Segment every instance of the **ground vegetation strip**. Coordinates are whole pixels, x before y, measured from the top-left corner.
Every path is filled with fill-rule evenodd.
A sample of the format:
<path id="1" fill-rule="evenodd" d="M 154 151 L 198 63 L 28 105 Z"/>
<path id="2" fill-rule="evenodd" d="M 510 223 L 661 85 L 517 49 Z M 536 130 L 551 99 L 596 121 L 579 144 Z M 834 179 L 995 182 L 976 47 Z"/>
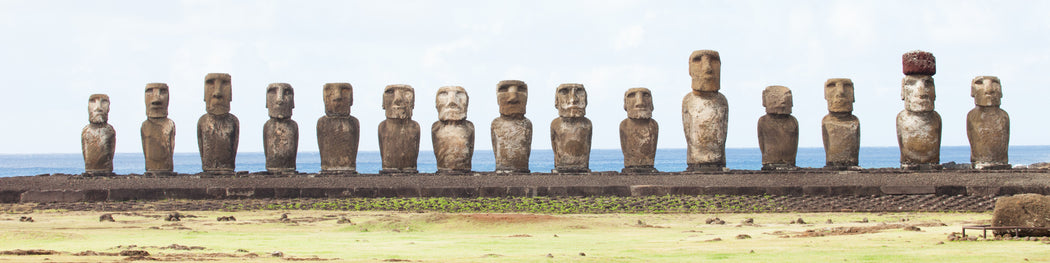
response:
<path id="1" fill-rule="evenodd" d="M 303 210 L 381 211 L 438 212 L 463 213 L 523 213 L 568 214 L 639 213 L 744 213 L 767 212 L 870 212 L 925 211 L 983 212 L 993 210 L 995 201 L 995 196 L 948 195 L 889 195 L 867 196 L 773 196 L 703 195 L 699 196 L 666 195 L 660 196 L 625 197 L 607 196 L 579 197 L 515 197 L 493 198 L 489 197 L 463 198 L 430 197 L 424 198 L 268 199 L 202 200 L 185 200 L 105 202 L 43 203 L 0 204 L 0 210 L 12 212 L 22 212 L 36 210 L 90 211 L 180 210 L 203 211 Z"/>

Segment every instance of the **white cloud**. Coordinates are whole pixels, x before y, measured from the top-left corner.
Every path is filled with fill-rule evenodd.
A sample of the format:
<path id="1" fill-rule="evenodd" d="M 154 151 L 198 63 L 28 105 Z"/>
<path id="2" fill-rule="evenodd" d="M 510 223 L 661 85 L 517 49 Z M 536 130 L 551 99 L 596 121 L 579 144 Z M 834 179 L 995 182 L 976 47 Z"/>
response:
<path id="1" fill-rule="evenodd" d="M 618 34 L 615 40 L 613 40 L 613 48 L 616 50 L 620 50 L 637 47 L 643 40 L 645 31 L 641 25 L 634 25 L 621 30 Z"/>

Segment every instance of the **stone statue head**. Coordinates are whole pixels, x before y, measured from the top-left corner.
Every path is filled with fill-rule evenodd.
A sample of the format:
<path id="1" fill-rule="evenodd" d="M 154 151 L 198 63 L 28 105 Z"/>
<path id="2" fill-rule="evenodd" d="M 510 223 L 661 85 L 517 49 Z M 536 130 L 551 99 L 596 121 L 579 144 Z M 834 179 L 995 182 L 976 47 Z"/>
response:
<path id="1" fill-rule="evenodd" d="M 206 110 L 208 114 L 219 115 L 225 114 L 230 112 L 230 103 L 232 100 L 232 88 L 231 75 L 224 73 L 208 73 L 206 77 L 204 100 L 206 103 Z"/>
<path id="2" fill-rule="evenodd" d="M 466 118 L 469 100 L 469 97 L 464 88 L 457 86 L 444 86 L 438 90 L 435 101 L 439 119 L 443 121 L 460 120 L 465 120 Z"/>
<path id="3" fill-rule="evenodd" d="M 906 110 L 914 112 L 925 112 L 934 110 L 934 102 L 936 97 L 933 78 L 929 75 L 906 75 L 902 81 L 902 98 L 905 102 L 905 106 Z"/>
<path id="4" fill-rule="evenodd" d="M 272 83 L 267 87 L 266 96 L 266 105 L 270 117 L 283 119 L 290 118 L 292 115 L 293 110 L 295 106 L 294 101 L 294 90 L 291 85 L 284 83 Z"/>
<path id="5" fill-rule="evenodd" d="M 692 89 L 696 91 L 718 91 L 720 88 L 720 67 L 721 65 L 718 51 L 708 50 L 697 50 L 690 55 L 689 64 L 689 72 L 692 79 Z"/>
<path id="6" fill-rule="evenodd" d="M 977 106 L 999 106 L 1001 103 L 1002 93 L 1000 79 L 994 76 L 979 76 L 974 78 L 971 85 L 971 97 L 973 97 Z"/>
<path id="7" fill-rule="evenodd" d="M 652 113 L 654 109 L 651 92 L 649 89 L 640 87 L 636 88 L 632 88 L 626 91 L 624 97 L 624 108 L 627 112 L 629 118 L 634 119 L 649 119 L 652 117 Z"/>
<path id="8" fill-rule="evenodd" d="M 414 106 L 414 90 L 410 85 L 398 84 L 386 86 L 383 97 L 383 108 L 388 119 L 411 119 Z"/>
<path id="9" fill-rule="evenodd" d="M 527 84 L 519 80 L 503 80 L 498 83 L 497 100 L 499 107 L 500 114 L 509 116 L 516 115 L 524 115 L 526 112 L 526 106 L 528 98 L 528 91 Z"/>
<path id="10" fill-rule="evenodd" d="M 855 100 L 854 93 L 854 86 L 850 78 L 833 78 L 826 81 L 824 89 L 824 93 L 829 112 L 849 113 L 853 111 L 853 104 Z"/>
<path id="11" fill-rule="evenodd" d="M 163 83 L 148 83 L 145 88 L 145 102 L 147 110 L 146 113 L 148 118 L 164 118 L 168 116 L 169 94 L 169 87 Z"/>
<path id="12" fill-rule="evenodd" d="M 787 87 L 779 86 L 768 86 L 763 92 L 763 105 L 766 109 L 766 114 L 791 114 L 793 104 L 792 93 Z"/>
<path id="13" fill-rule="evenodd" d="M 568 83 L 566 84 L 562 84 L 557 87 L 555 101 L 560 117 L 582 117 L 586 114 L 587 98 L 587 93 L 582 84 L 572 83 Z"/>
<path id="14" fill-rule="evenodd" d="M 350 115 L 351 111 L 351 107 L 353 104 L 353 89 L 350 83 L 326 83 L 323 88 L 323 97 L 325 105 L 325 111 L 326 115 L 331 117 L 338 116 L 345 117 Z"/>
<path id="15" fill-rule="evenodd" d="M 89 122 L 95 124 L 105 124 L 108 120 L 108 115 L 110 108 L 110 101 L 108 95 L 104 94 L 92 94 L 89 98 L 88 104 L 89 116 Z"/>

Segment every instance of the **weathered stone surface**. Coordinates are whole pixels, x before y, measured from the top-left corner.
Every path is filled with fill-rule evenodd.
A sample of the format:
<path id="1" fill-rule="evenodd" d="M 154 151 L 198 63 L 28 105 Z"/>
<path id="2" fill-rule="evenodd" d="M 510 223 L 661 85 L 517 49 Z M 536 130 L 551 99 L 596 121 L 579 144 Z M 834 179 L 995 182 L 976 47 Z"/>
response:
<path id="1" fill-rule="evenodd" d="M 1033 227 L 1050 227 L 1050 196 L 1046 196 L 1037 194 L 1022 194 L 1008 197 L 1000 197 L 996 200 L 992 222 L 992 226 L 1010 226 Z M 1023 230 L 1016 234 L 1024 236 L 1046 236 L 1050 235 L 1050 230 Z M 996 234 L 1005 234 L 1008 232 L 996 230 Z"/>
<path id="2" fill-rule="evenodd" d="M 326 115 L 318 119 L 316 129 L 321 160 L 321 173 L 345 173 L 352 174 L 356 173 L 356 160 L 360 136 L 360 125 L 358 119 L 350 115 L 353 102 L 353 87 L 348 83 L 325 83 L 323 90 Z"/>
<path id="3" fill-rule="evenodd" d="M 414 90 L 410 85 L 389 85 L 385 88 L 383 98 L 383 106 L 387 119 L 380 123 L 378 129 L 379 143 L 382 161 L 382 174 L 399 173 L 418 173 L 417 166 L 417 160 L 419 151 L 420 127 L 418 123 L 411 118 L 414 107 Z"/>
<path id="4" fill-rule="evenodd" d="M 975 108 L 970 111 L 967 116 L 967 133 L 971 150 L 971 162 L 976 169 L 1010 169 L 1011 166 L 1008 161 L 1008 150 L 1010 130 L 1010 121 L 1008 113 L 1000 108 L 1000 103 L 1002 95 L 1000 79 L 993 76 L 978 76 L 971 82 L 971 95 L 975 100 Z"/>
<path id="5" fill-rule="evenodd" d="M 826 81 L 824 89 L 825 98 L 829 112 L 822 120 L 822 135 L 826 158 L 826 168 L 833 169 L 859 169 L 860 127 L 859 119 L 852 114 L 854 98 L 854 86 L 851 80 L 847 78 L 833 78 Z"/>
<path id="6" fill-rule="evenodd" d="M 204 100 L 206 104 L 207 113 L 200 118 L 197 124 L 197 137 L 203 172 L 213 174 L 234 174 L 236 156 L 239 139 L 239 121 L 237 117 L 230 113 L 230 103 L 232 99 L 232 82 L 230 74 L 220 73 L 210 73 L 206 76 Z"/>
<path id="7" fill-rule="evenodd" d="M 692 90 L 697 91 L 716 92 L 720 90 L 720 56 L 717 51 L 709 50 L 698 50 L 691 53 L 689 64 L 689 72 L 692 79 Z"/>
<path id="8" fill-rule="evenodd" d="M 624 159 L 624 173 L 651 173 L 658 172 L 654 166 L 659 130 L 658 123 L 651 118 L 654 108 L 651 91 L 646 88 L 631 88 L 624 94 L 624 108 L 629 116 L 620 123 L 619 130 L 621 148 Z"/>
<path id="9" fill-rule="evenodd" d="M 266 89 L 267 107 L 270 118 L 264 125 L 263 130 L 264 151 L 266 158 L 266 168 L 269 173 L 278 174 L 296 173 L 296 161 L 299 132 L 297 123 L 291 118 L 294 107 L 294 89 L 288 83 L 272 83 Z"/>
<path id="10" fill-rule="evenodd" d="M 728 115 L 729 108 L 726 98 L 719 92 L 720 86 L 720 57 L 716 51 L 708 50 L 693 51 L 689 59 L 689 72 L 692 79 L 692 91 L 684 96 L 682 106 L 683 126 L 687 144 L 687 171 L 722 170 L 725 166 L 725 144 L 727 135 Z"/>
<path id="11" fill-rule="evenodd" d="M 936 69 L 935 58 L 931 53 L 917 50 L 906 53 L 902 55 L 903 73 L 906 75 L 927 75 L 931 76 L 936 74 Z"/>
<path id="12" fill-rule="evenodd" d="M 85 176 L 98 176 L 111 175 L 113 170 L 113 159 L 115 151 L 115 144 L 116 140 L 114 128 L 108 123 L 108 115 L 110 108 L 110 101 L 108 95 L 104 94 L 94 94 L 89 96 L 88 104 L 89 118 L 89 124 L 82 129 L 82 150 L 85 166 Z"/>
<path id="13" fill-rule="evenodd" d="M 491 138 L 493 151 L 495 159 L 495 173 L 530 173 L 529 162 L 531 152 L 532 134 L 533 130 L 531 121 L 525 117 L 528 94 L 527 84 L 518 80 L 502 80 L 497 85 L 497 99 L 501 116 L 493 120 L 491 124 Z"/>
<path id="14" fill-rule="evenodd" d="M 163 83 L 148 83 L 145 89 L 145 100 L 147 120 L 142 123 L 140 131 L 145 162 L 146 174 L 153 175 L 173 175 L 173 163 L 174 141 L 176 133 L 175 123 L 171 119 L 167 118 L 168 114 L 169 96 L 169 87 Z"/>
<path id="15" fill-rule="evenodd" d="M 781 86 L 769 86 L 763 92 L 763 105 L 766 109 L 767 114 L 759 118 L 757 127 L 759 144 L 762 155 L 763 170 L 795 169 L 798 142 L 798 124 L 796 119 L 790 115 L 793 104 L 792 94 L 788 88 Z"/>
<path id="16" fill-rule="evenodd" d="M 902 81 L 902 98 L 905 102 L 905 109 L 899 113 L 896 120 L 897 134 L 901 155 L 901 166 L 905 169 L 940 169 L 939 158 L 941 139 L 941 117 L 934 109 L 935 92 L 933 78 L 928 75 L 906 75 Z"/>
<path id="17" fill-rule="evenodd" d="M 474 145 L 474 133 L 475 129 L 473 123 L 466 119 L 469 97 L 464 88 L 457 86 L 446 86 L 439 89 L 436 96 L 435 102 L 439 117 L 439 121 L 434 122 L 432 126 L 432 143 L 437 165 L 437 173 L 471 173 Z"/>
<path id="18" fill-rule="evenodd" d="M 591 148 L 592 128 L 591 121 L 585 117 L 587 102 L 587 94 L 583 85 L 574 83 L 560 84 L 556 91 L 556 99 L 555 104 L 560 116 L 552 121 L 550 131 L 552 146 L 555 158 L 555 168 L 552 173 L 570 173 L 589 172 L 589 157 Z"/>

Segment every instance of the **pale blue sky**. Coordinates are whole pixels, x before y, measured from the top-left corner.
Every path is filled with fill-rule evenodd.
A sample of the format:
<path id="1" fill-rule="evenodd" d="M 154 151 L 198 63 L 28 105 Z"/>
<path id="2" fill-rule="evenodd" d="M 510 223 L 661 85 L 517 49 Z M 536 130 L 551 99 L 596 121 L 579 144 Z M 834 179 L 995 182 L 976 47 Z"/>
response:
<path id="1" fill-rule="evenodd" d="M 1012 145 L 1047 145 L 1046 124 L 1050 47 L 1050 1 L 596 1 L 0 1 L 0 74 L 5 84 L 4 129 L 0 129 L 0 153 L 80 153 L 80 131 L 87 123 L 87 97 L 94 93 L 108 93 L 113 104 L 109 122 L 117 129 L 117 152 L 141 152 L 139 126 L 146 119 L 143 92 L 146 82 L 165 82 L 171 87 L 170 116 L 177 124 L 176 152 L 196 152 L 195 123 L 204 112 L 203 81 L 208 72 L 224 72 L 233 75 L 234 95 L 232 111 L 241 121 L 240 151 L 262 151 L 262 125 L 266 121 L 265 86 L 275 82 L 288 82 L 297 90 L 294 118 L 300 125 L 300 151 L 316 151 L 315 123 L 323 114 L 322 85 L 327 82 L 351 82 L 355 90 L 353 113 L 362 122 L 361 150 L 378 150 L 376 127 L 383 118 L 380 93 L 386 84 L 411 84 L 417 92 L 414 118 L 422 125 L 421 150 L 431 150 L 429 127 L 437 119 L 433 96 L 441 85 L 462 85 L 471 97 L 468 119 L 476 124 L 476 149 L 490 149 L 489 123 L 498 116 L 495 83 L 505 79 L 521 79 L 531 87 L 527 116 L 534 123 L 533 149 L 550 149 L 549 122 L 557 116 L 552 95 L 560 83 L 583 83 L 589 92 L 588 116 L 595 126 L 593 148 L 619 149 L 617 125 L 626 115 L 622 107 L 622 93 L 632 87 L 648 87 L 654 92 L 655 118 L 661 126 L 659 148 L 685 148 L 680 109 L 682 97 L 691 90 L 686 61 L 693 49 L 719 50 L 722 61 L 722 90 L 730 104 L 728 147 L 757 147 L 756 122 L 762 114 L 761 90 L 770 85 L 785 85 L 794 91 L 794 115 L 799 121 L 801 147 L 821 147 L 820 120 L 827 113 L 821 85 L 829 78 L 851 77 L 856 87 L 855 113 L 862 122 L 862 146 L 896 146 L 894 119 L 900 109 L 901 54 L 919 48 L 937 56 L 937 111 L 944 117 L 943 145 L 967 145 L 964 116 L 973 106 L 968 84 L 976 75 L 1000 76 L 1004 91 L 1003 108 L 1012 115 Z"/>

